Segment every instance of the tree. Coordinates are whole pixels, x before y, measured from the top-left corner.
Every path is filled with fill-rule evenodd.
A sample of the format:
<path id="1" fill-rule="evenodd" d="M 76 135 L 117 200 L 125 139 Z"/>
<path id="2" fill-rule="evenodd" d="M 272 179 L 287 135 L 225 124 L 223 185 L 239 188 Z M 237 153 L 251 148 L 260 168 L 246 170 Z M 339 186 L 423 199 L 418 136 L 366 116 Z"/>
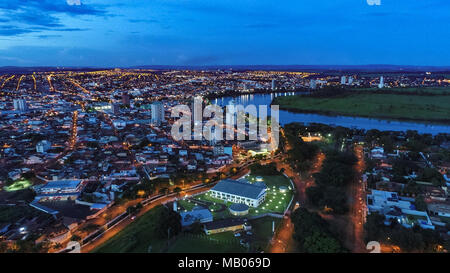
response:
<path id="1" fill-rule="evenodd" d="M 443 185 L 445 181 L 441 173 L 435 169 L 433 168 L 424 168 L 421 175 L 421 180 L 426 181 L 433 183 L 434 186 L 441 186 Z"/>
<path id="2" fill-rule="evenodd" d="M 129 215 L 130 213 L 130 215 L 135 213 L 136 211 L 136 207 L 134 206 L 129 206 L 126 210 Z"/>
<path id="3" fill-rule="evenodd" d="M 325 206 L 333 210 L 331 211 L 338 214 L 343 214 L 347 212 L 348 211 L 346 195 L 344 190 L 336 187 L 327 187 L 324 193 L 321 205 L 325 207 Z"/>
<path id="4" fill-rule="evenodd" d="M 156 225 L 155 229 L 157 233 L 161 239 L 166 239 L 170 236 L 171 237 L 177 235 L 181 230 L 181 216 L 176 212 L 163 206 L 160 210 L 158 210 Z"/>
<path id="5" fill-rule="evenodd" d="M 340 243 L 329 230 L 328 223 L 315 212 L 310 212 L 304 208 L 299 208 L 291 214 L 292 223 L 294 224 L 294 239 L 298 242 L 300 250 L 311 253 L 334 253 L 343 251 L 343 248 Z"/>
<path id="6" fill-rule="evenodd" d="M 320 187 L 314 186 L 313 187 L 309 187 L 306 189 L 306 193 L 308 200 L 308 202 L 312 205 L 317 207 L 320 206 L 321 202 L 323 198 L 323 192 Z"/>
<path id="7" fill-rule="evenodd" d="M 418 171 L 419 170 L 419 166 L 416 163 L 412 162 L 409 160 L 398 159 L 397 161 L 396 159 L 392 165 L 392 169 L 394 173 L 395 174 L 399 176 L 406 176 Z"/>
<path id="8" fill-rule="evenodd" d="M 168 191 L 168 188 L 166 187 L 161 188 L 159 189 L 159 193 L 162 194 L 166 195 Z"/>
<path id="9" fill-rule="evenodd" d="M 387 153 L 392 153 L 394 149 L 394 142 L 391 136 L 389 135 L 385 135 L 380 138 L 380 142 L 382 145 L 384 149 Z"/>
<path id="10" fill-rule="evenodd" d="M 327 234 L 317 231 L 314 231 L 311 235 L 306 238 L 303 247 L 306 252 L 311 253 L 337 253 L 342 252 L 342 250 L 339 242 L 335 239 L 331 237 Z"/>
<path id="11" fill-rule="evenodd" d="M 364 223 L 365 235 L 365 240 L 366 242 L 373 241 L 382 241 L 380 240 L 386 238 L 385 227 L 384 222 L 385 218 L 383 215 L 376 213 L 372 213 L 368 215 L 367 216 L 365 225 Z"/>
<path id="12" fill-rule="evenodd" d="M 24 179 L 30 180 L 34 178 L 35 178 L 35 173 L 32 171 L 28 171 L 30 172 L 23 173 L 22 176 Z"/>
<path id="13" fill-rule="evenodd" d="M 179 187 L 175 187 L 177 188 L 174 188 L 173 192 L 178 194 L 183 190 Z"/>
<path id="14" fill-rule="evenodd" d="M 6 253 L 8 250 L 8 246 L 6 242 L 0 242 L 0 253 Z"/>
<path id="15" fill-rule="evenodd" d="M 411 251 L 415 250 L 415 251 L 424 249 L 425 245 L 424 241 L 423 240 L 423 236 L 419 233 L 414 232 L 412 229 L 408 229 L 400 227 L 401 228 L 394 229 L 390 236 L 392 241 L 396 244 L 401 248 L 407 251 Z"/>
<path id="16" fill-rule="evenodd" d="M 71 241 L 81 241 L 81 237 L 77 235 L 74 235 L 71 237 Z"/>
<path id="17" fill-rule="evenodd" d="M 310 203 L 315 206 L 321 208 L 325 207 L 330 208 L 332 212 L 340 214 L 345 213 L 348 209 L 345 191 L 343 187 L 353 180 L 355 175 L 354 165 L 357 161 L 356 156 L 352 153 L 345 153 L 333 151 L 327 152 L 327 158 L 323 163 L 321 171 L 318 173 L 313 174 L 317 186 L 312 188 L 308 188 L 306 192 Z"/>
<path id="18" fill-rule="evenodd" d="M 416 209 L 420 211 L 426 211 L 427 209 L 427 203 L 426 203 L 423 195 L 418 195 L 420 196 L 416 197 L 415 202 Z"/>
<path id="19" fill-rule="evenodd" d="M 264 165 L 258 164 L 260 163 L 257 163 L 253 164 L 249 167 L 253 175 L 278 175 L 279 173 L 277 170 L 276 165 L 275 163 L 271 163 Z"/>

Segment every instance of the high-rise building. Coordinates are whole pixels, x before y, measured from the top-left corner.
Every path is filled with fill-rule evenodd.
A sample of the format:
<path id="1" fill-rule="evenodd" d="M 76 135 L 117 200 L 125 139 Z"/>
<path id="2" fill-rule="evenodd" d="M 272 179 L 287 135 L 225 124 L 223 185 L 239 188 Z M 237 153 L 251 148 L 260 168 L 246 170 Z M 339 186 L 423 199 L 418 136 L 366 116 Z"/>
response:
<path id="1" fill-rule="evenodd" d="M 316 89 L 317 88 L 317 84 L 316 80 L 310 80 L 310 88 L 312 89 Z"/>
<path id="2" fill-rule="evenodd" d="M 275 79 L 272 79 L 271 88 L 273 90 L 275 90 L 277 87 L 277 83 Z"/>
<path id="3" fill-rule="evenodd" d="M 225 118 L 226 133 L 226 137 L 224 137 L 228 140 L 233 140 L 235 135 L 235 128 L 237 120 L 236 105 L 235 101 L 232 99 L 228 104 L 226 107 Z"/>
<path id="4" fill-rule="evenodd" d="M 111 111 L 114 115 L 118 115 L 120 112 L 120 105 L 116 103 L 112 103 L 111 106 Z"/>
<path id="5" fill-rule="evenodd" d="M 194 115 L 195 110 L 199 110 L 199 112 L 203 111 L 203 108 L 206 106 L 202 96 L 198 95 L 196 97 L 195 95 L 192 99 L 190 107 L 191 109 L 191 113 Z M 195 108 L 197 107 L 198 109 Z"/>
<path id="6" fill-rule="evenodd" d="M 151 120 L 152 124 L 159 125 L 163 122 L 165 121 L 164 112 L 164 107 L 162 103 L 160 102 L 155 102 L 151 104 Z"/>
<path id="7" fill-rule="evenodd" d="M 203 117 L 202 113 L 205 106 L 205 103 L 202 96 L 198 95 L 192 98 L 191 107 L 191 117 L 192 121 L 193 139 L 196 140 L 202 140 L 202 135 L 203 135 L 202 131 L 203 127 L 202 122 Z"/>
<path id="8" fill-rule="evenodd" d="M 126 105 L 130 105 L 130 98 L 129 94 L 125 93 L 123 94 L 122 95 L 122 104 Z"/>
<path id="9" fill-rule="evenodd" d="M 348 85 L 352 85 L 354 80 L 353 77 L 350 76 L 348 79 Z"/>
<path id="10" fill-rule="evenodd" d="M 384 78 L 382 75 L 380 78 L 380 82 L 378 86 L 378 88 L 381 88 L 379 89 L 384 88 Z"/>
<path id="11" fill-rule="evenodd" d="M 20 111 L 24 112 L 28 110 L 28 106 L 25 100 L 23 99 L 15 99 L 13 100 L 14 110 L 19 111 Z"/>
<path id="12" fill-rule="evenodd" d="M 45 153 L 51 148 L 51 144 L 50 142 L 46 140 L 43 140 L 39 142 L 36 145 L 36 149 L 37 153 Z"/>
<path id="13" fill-rule="evenodd" d="M 341 85 L 345 85 L 347 81 L 346 76 L 342 76 L 341 79 Z"/>
<path id="14" fill-rule="evenodd" d="M 217 145 L 213 147 L 213 152 L 214 156 L 216 156 L 223 155 L 224 153 L 224 146 L 222 145 Z"/>

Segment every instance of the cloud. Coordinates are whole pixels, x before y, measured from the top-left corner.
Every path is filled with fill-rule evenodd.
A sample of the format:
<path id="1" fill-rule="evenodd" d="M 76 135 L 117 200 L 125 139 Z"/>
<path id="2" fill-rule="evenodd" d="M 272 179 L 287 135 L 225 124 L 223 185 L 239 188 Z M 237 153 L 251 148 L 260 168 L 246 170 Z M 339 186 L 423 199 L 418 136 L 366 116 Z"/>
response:
<path id="1" fill-rule="evenodd" d="M 77 6 L 81 5 L 81 1 L 79 0 L 67 0 L 67 4 L 70 5 L 79 5 Z"/>
<path id="2" fill-rule="evenodd" d="M 129 19 L 128 21 L 132 23 L 157 23 L 161 22 L 159 20 L 151 19 Z"/>
<path id="3" fill-rule="evenodd" d="M 265 29 L 266 28 L 270 28 L 279 27 L 280 25 L 281 24 L 271 23 L 254 23 L 250 24 L 245 24 L 244 27 L 246 28 L 251 28 L 249 29 L 257 28 L 255 29 L 261 28 Z"/>
<path id="4" fill-rule="evenodd" d="M 23 12 L 22 11 L 14 13 L 14 22 L 20 22 L 28 25 L 37 26 L 42 26 L 55 28 L 62 27 L 65 25 L 61 24 L 59 19 L 53 16 L 47 16 L 41 12 L 39 11 L 32 10 Z"/>
<path id="5" fill-rule="evenodd" d="M 80 0 L 10 0 L 0 2 L 0 28 L 1 26 L 0 35 L 5 36 L 11 36 L 24 34 L 41 30 L 68 31 L 77 31 L 83 29 L 69 28 L 61 22 L 61 18 L 65 15 L 74 17 L 87 16 L 106 16 L 106 11 L 95 6 L 89 5 L 82 5 Z M 11 25 L 1 25 L 1 23 L 8 23 Z"/>
<path id="6" fill-rule="evenodd" d="M 0 36 L 15 36 L 19 35 L 24 34 L 35 32 L 34 30 L 29 29 L 19 28 L 12 26 L 0 26 Z"/>
<path id="7" fill-rule="evenodd" d="M 55 38 L 59 38 L 63 36 L 61 35 L 38 35 L 37 37 L 40 39 L 46 39 Z"/>
<path id="8" fill-rule="evenodd" d="M 89 5 L 81 5 L 81 2 L 76 0 L 70 0 L 73 2 L 80 2 L 80 5 L 73 4 L 71 5 L 67 2 L 63 0 L 25 0 L 27 1 L 19 0 L 8 0 L 0 4 L 0 9 L 12 11 L 27 10 L 36 10 L 46 12 L 52 14 L 64 13 L 64 14 L 76 16 L 77 15 L 104 15 L 106 12 L 100 8 Z"/>

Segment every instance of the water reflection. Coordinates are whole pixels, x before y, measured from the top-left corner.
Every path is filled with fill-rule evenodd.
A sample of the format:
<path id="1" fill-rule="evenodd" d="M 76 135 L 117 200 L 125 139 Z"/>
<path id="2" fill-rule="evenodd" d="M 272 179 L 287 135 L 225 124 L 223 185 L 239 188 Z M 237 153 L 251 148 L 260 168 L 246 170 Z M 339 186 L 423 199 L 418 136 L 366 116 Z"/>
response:
<path id="1" fill-rule="evenodd" d="M 428 133 L 433 134 L 446 133 L 450 134 L 450 125 L 446 125 L 431 123 L 388 120 L 371 118 L 338 116 L 332 116 L 317 114 L 296 113 L 280 110 L 280 121 L 281 125 L 293 122 L 310 123 L 320 123 L 335 126 L 341 126 L 351 128 L 366 129 L 364 130 L 377 129 L 383 131 L 399 131 L 416 130 L 420 133 Z M 246 106 L 250 104 L 259 105 L 270 105 L 274 98 L 280 96 L 286 96 L 298 94 L 304 94 L 304 92 L 284 92 L 282 93 L 260 94 L 249 94 L 236 97 L 225 97 L 216 99 L 212 102 L 223 107 L 231 102 L 235 104 L 240 104 Z"/>

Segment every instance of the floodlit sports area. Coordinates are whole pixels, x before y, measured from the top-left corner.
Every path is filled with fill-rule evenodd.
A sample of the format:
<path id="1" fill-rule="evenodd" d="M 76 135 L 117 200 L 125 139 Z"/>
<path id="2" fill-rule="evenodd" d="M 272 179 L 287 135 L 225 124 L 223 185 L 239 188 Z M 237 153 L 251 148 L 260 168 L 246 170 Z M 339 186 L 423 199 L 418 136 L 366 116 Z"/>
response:
<path id="1" fill-rule="evenodd" d="M 267 186 L 266 193 L 266 197 L 264 202 L 256 208 L 250 207 L 248 211 L 248 216 L 256 216 L 268 213 L 284 214 L 287 208 L 290 204 L 293 196 L 293 188 L 288 178 L 281 175 L 271 176 L 264 176 L 248 175 L 243 177 L 251 183 L 262 182 Z M 178 209 L 180 212 L 192 210 L 195 206 L 207 207 L 212 213 L 215 219 L 233 217 L 229 209 L 232 204 L 234 203 L 212 197 L 210 192 L 186 198 L 184 200 L 180 200 Z"/>
<path id="2" fill-rule="evenodd" d="M 28 180 L 19 180 L 21 181 L 16 181 L 12 184 L 8 186 L 5 186 L 4 189 L 5 191 L 10 192 L 22 190 L 30 187 L 33 184 Z"/>

